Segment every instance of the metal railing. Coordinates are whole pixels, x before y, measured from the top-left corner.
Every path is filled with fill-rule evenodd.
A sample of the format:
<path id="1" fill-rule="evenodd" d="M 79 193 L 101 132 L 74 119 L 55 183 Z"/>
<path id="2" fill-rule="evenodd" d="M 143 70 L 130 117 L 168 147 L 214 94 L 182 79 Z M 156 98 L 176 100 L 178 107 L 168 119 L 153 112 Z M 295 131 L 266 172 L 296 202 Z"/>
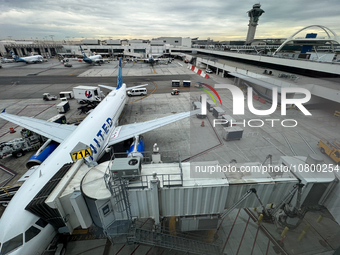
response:
<path id="1" fill-rule="evenodd" d="M 177 152 L 179 172 L 178 173 L 164 174 L 150 174 L 142 175 L 144 174 L 130 176 L 132 175 L 121 176 L 121 178 L 128 181 L 125 189 L 144 189 L 149 187 L 149 182 L 156 177 L 160 180 L 162 187 L 169 187 L 167 188 L 183 186 L 183 172 L 181 158 L 179 152 Z M 110 191 L 113 196 L 112 188 L 114 183 L 117 179 L 110 170 L 112 165 L 113 160 L 112 159 L 114 155 L 117 156 L 117 153 L 112 156 L 111 160 L 108 165 L 106 171 L 104 175 L 104 179 L 106 186 Z M 151 156 L 144 156 L 142 163 L 151 162 Z M 118 153 L 119 156 L 126 155 L 126 153 Z M 144 155 L 148 153 L 149 152 L 144 152 Z"/>

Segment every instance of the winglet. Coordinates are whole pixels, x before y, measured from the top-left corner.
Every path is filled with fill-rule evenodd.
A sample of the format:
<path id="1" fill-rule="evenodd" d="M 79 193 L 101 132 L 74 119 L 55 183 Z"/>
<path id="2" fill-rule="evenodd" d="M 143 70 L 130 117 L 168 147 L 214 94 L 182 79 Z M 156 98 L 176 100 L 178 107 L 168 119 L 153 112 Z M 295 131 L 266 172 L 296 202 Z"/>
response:
<path id="1" fill-rule="evenodd" d="M 117 86 L 116 90 L 120 89 L 122 87 L 123 81 L 122 75 L 121 62 L 121 58 L 119 58 L 119 66 L 118 73 L 117 82 Z"/>
<path id="2" fill-rule="evenodd" d="M 5 113 L 5 107 L 2 112 L 0 113 Z"/>

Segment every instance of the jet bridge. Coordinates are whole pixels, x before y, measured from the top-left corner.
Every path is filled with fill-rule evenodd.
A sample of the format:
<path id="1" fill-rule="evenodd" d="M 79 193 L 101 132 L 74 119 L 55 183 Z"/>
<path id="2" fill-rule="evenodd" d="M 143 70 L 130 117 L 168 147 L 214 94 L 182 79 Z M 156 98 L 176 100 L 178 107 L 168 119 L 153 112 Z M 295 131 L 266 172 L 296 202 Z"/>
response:
<path id="1" fill-rule="evenodd" d="M 88 228 L 92 223 L 103 229 L 104 234 L 113 242 L 118 237 L 124 237 L 128 243 L 141 243 L 150 244 L 181 251 L 187 251 L 183 243 L 187 243 L 187 248 L 201 246 L 201 250 L 212 250 L 211 254 L 218 254 L 216 244 L 196 243 L 186 240 L 178 239 L 162 231 L 165 222 L 174 217 L 181 231 L 216 229 L 220 219 L 236 208 L 251 208 L 256 207 L 268 214 L 271 219 L 290 226 L 298 225 L 303 214 L 297 213 L 300 206 L 306 208 L 310 206 L 321 204 L 328 205 L 331 197 L 336 195 L 337 185 L 337 177 L 330 171 L 326 173 L 298 171 L 292 167 L 301 166 L 305 168 L 309 165 L 317 163 L 313 157 L 285 157 L 280 158 L 278 165 L 267 164 L 257 162 L 242 164 L 233 163 L 223 165 L 216 161 L 204 162 L 188 162 L 141 164 L 140 158 L 127 158 L 105 162 L 90 169 L 81 162 L 77 162 L 68 171 L 55 189 L 45 201 L 49 206 L 59 211 L 70 233 L 77 227 Z M 135 219 L 152 218 L 154 222 L 154 230 L 149 230 L 138 228 L 134 225 Z M 225 172 L 204 172 L 209 167 L 213 169 L 233 169 Z M 273 204 L 271 209 L 265 210 L 267 204 Z M 331 212 L 339 206 L 333 204 Z"/>

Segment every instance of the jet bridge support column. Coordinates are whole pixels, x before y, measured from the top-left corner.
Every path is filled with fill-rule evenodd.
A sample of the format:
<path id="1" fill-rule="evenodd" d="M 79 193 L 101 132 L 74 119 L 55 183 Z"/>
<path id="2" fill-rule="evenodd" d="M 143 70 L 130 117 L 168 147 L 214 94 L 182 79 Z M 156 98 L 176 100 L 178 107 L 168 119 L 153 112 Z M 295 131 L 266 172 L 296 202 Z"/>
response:
<path id="1" fill-rule="evenodd" d="M 159 180 L 156 173 L 154 173 L 153 178 L 154 179 L 150 180 L 150 187 L 152 200 L 152 209 L 154 217 L 156 227 L 159 226 L 160 222 L 159 203 Z"/>
<path id="2" fill-rule="evenodd" d="M 26 47 L 23 48 L 24 55 L 29 55 Z M 22 53 L 21 52 L 21 54 L 22 54 Z"/>

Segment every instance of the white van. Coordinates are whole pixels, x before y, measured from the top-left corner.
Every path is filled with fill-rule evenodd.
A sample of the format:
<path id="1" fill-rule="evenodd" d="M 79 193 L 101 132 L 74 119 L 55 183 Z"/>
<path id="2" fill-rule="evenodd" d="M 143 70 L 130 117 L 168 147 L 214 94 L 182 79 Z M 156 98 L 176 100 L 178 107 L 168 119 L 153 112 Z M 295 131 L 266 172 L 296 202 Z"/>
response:
<path id="1" fill-rule="evenodd" d="M 142 96 L 140 95 L 144 96 L 147 95 L 147 89 L 145 88 L 135 88 L 137 89 L 132 89 L 129 91 L 127 93 L 128 96 Z"/>

